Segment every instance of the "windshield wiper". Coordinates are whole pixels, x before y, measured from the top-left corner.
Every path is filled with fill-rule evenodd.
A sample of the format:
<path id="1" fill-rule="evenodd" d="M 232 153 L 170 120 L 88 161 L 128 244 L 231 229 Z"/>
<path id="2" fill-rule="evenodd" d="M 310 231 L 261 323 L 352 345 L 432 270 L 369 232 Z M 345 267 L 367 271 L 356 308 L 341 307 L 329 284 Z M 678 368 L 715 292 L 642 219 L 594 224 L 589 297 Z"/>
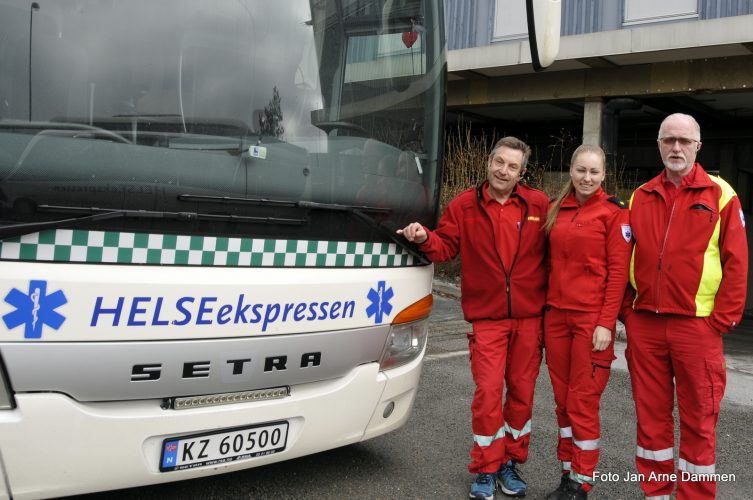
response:
<path id="1" fill-rule="evenodd" d="M 180 194 L 177 199 L 184 201 L 209 202 L 227 204 L 245 204 L 266 206 L 289 207 L 347 212 L 376 230 L 424 264 L 430 263 L 425 256 L 413 248 L 408 241 L 398 237 L 393 230 L 376 220 L 365 212 L 388 214 L 393 211 L 389 208 L 325 203 L 306 201 L 273 200 L 264 198 L 246 198 L 211 196 L 187 194 Z"/>
<path id="2" fill-rule="evenodd" d="M 15 224 L 0 226 L 0 240 L 48 229 L 57 229 L 88 222 L 120 218 L 155 218 L 187 221 L 208 220 L 217 221 L 262 224 L 295 225 L 303 225 L 307 223 L 307 219 L 302 219 L 211 214 L 196 212 L 176 212 L 118 209 L 105 209 L 93 207 L 39 205 L 37 209 L 42 212 L 74 213 L 89 214 L 78 217 L 49 221 Z"/>
<path id="3" fill-rule="evenodd" d="M 357 219 L 362 221 L 379 232 L 415 258 L 422 264 L 426 265 L 430 264 L 427 258 L 422 254 L 413 248 L 407 240 L 399 238 L 395 233 L 394 229 L 389 228 L 369 215 L 366 214 L 362 208 L 368 208 L 377 210 L 390 212 L 390 209 L 379 209 L 376 207 L 362 207 L 347 205 L 324 203 L 305 201 L 299 201 L 295 203 L 301 208 L 318 209 L 332 211 L 343 211 L 352 214 Z"/>
<path id="4" fill-rule="evenodd" d="M 177 197 L 182 201 L 208 202 L 226 204 L 243 204 L 263 206 L 268 206 L 302 208 L 313 208 L 311 204 L 320 205 L 326 205 L 333 210 L 340 210 L 345 211 L 353 209 L 357 209 L 364 212 L 381 213 L 389 213 L 393 210 L 389 208 L 370 206 L 342 205 L 334 204 L 321 204 L 313 202 L 301 201 L 277 200 L 262 198 L 240 198 L 236 197 L 182 194 Z"/>
<path id="5" fill-rule="evenodd" d="M 103 213 L 97 213 L 93 215 L 50 221 L 27 223 L 21 223 L 17 224 L 0 226 L 0 240 L 12 237 L 36 232 L 47 229 L 56 228 L 63 228 L 75 224 L 118 218 L 124 216 L 118 212 L 105 212 Z"/>
<path id="6" fill-rule="evenodd" d="M 117 133 L 100 127 L 80 123 L 70 122 L 47 122 L 31 121 L 9 120 L 2 120 L 0 123 L 0 129 L 8 129 L 22 132 L 26 130 L 35 131 L 37 136 L 50 136 L 71 137 L 75 138 L 81 135 L 87 135 L 93 138 L 98 138 L 124 144 L 132 144 L 129 140 Z"/>

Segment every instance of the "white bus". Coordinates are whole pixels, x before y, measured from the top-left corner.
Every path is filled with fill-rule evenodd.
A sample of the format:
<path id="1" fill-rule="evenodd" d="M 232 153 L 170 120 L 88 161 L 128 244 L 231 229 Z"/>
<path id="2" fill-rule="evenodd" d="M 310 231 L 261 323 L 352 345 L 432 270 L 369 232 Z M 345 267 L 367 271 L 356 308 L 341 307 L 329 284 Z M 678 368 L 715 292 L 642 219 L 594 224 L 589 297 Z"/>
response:
<path id="1" fill-rule="evenodd" d="M 365 440 L 401 427 L 409 417 L 418 383 L 431 305 L 432 266 L 393 232 L 409 222 L 436 223 L 440 179 L 445 75 L 444 24 L 440 0 L 288 0 L 274 5 L 266 0 L 0 0 L 0 498 L 41 498 L 176 481 L 263 465 Z"/>

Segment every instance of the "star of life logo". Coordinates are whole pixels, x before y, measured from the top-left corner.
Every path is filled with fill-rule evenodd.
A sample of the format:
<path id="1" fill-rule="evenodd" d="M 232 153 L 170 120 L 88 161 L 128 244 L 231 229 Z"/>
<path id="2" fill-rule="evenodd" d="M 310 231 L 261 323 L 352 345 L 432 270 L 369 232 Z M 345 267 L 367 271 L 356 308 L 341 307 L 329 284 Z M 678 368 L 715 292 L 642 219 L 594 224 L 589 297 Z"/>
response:
<path id="1" fill-rule="evenodd" d="M 40 280 L 31 280 L 27 294 L 14 287 L 5 297 L 5 302 L 16 308 L 13 312 L 5 314 L 2 318 L 7 328 L 11 330 L 21 325 L 25 327 L 24 337 L 28 339 L 37 339 L 41 337 L 45 325 L 56 330 L 64 323 L 65 317 L 54 310 L 68 302 L 61 289 L 47 295 L 47 282 Z"/>
<path id="2" fill-rule="evenodd" d="M 374 316 L 375 325 L 382 323 L 384 315 L 388 316 L 391 314 L 393 307 L 390 302 L 394 295 L 392 287 L 386 288 L 386 281 L 378 281 L 376 291 L 373 287 L 369 291 L 367 297 L 370 302 L 370 304 L 366 310 L 368 318 Z"/>
<path id="3" fill-rule="evenodd" d="M 629 224 L 622 224 L 621 227 L 622 234 L 627 243 L 631 243 L 630 242 L 632 236 L 632 232 L 631 227 Z"/>

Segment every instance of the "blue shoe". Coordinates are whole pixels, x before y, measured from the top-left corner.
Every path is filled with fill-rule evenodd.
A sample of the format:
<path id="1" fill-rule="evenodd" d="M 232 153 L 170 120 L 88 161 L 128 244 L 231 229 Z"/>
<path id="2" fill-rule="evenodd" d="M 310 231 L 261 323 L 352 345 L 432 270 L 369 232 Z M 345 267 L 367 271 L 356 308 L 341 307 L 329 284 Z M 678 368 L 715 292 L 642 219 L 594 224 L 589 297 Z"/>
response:
<path id="1" fill-rule="evenodd" d="M 496 475 L 496 481 L 502 491 L 506 495 L 516 497 L 525 497 L 527 489 L 527 484 L 521 477 L 513 461 L 508 461 L 507 464 L 503 464 Z"/>
<path id="2" fill-rule="evenodd" d="M 495 474 L 489 473 L 481 473 L 476 476 L 476 480 L 472 483 L 469 494 L 469 498 L 480 500 L 493 500 L 495 489 Z"/>

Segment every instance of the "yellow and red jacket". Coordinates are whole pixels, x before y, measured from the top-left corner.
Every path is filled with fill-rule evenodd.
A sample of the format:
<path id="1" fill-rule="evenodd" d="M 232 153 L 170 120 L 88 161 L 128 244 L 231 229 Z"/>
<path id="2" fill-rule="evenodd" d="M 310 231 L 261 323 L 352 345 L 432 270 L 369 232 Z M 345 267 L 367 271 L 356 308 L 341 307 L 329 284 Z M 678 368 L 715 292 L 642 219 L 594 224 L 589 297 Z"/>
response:
<path id="1" fill-rule="evenodd" d="M 617 317 L 628 280 L 628 271 L 632 246 L 628 207 L 622 202 L 606 194 L 601 188 L 582 205 L 578 204 L 572 193 L 562 201 L 556 221 L 549 234 L 549 281 L 547 293 L 547 304 L 560 309 L 599 313 L 597 324 L 614 331 Z"/>
<path id="2" fill-rule="evenodd" d="M 482 204 L 484 199 L 483 191 L 489 182 L 485 181 L 476 187 L 462 192 L 449 203 L 434 231 L 427 230 L 428 239 L 418 246 L 432 262 L 451 261 L 459 252 L 461 260 L 461 304 L 466 320 L 521 318 L 541 316 L 545 303 L 547 277 L 545 263 L 546 235 L 542 228 L 548 208 L 548 198 L 545 193 L 522 184 L 518 184 L 511 195 L 519 200 L 522 208 L 517 249 L 514 255 L 502 255 L 503 249 L 498 246 L 491 218 Z"/>
<path id="3" fill-rule="evenodd" d="M 738 197 L 730 185 L 721 178 L 708 175 L 697 162 L 675 194 L 674 203 L 663 182 L 663 173 L 636 189 L 630 200 L 630 219 L 635 242 L 630 268 L 630 281 L 636 292 L 632 309 L 709 318 L 710 325 L 721 332 L 727 332 L 739 323 L 745 306 L 747 282 L 748 254 L 744 217 Z"/>

